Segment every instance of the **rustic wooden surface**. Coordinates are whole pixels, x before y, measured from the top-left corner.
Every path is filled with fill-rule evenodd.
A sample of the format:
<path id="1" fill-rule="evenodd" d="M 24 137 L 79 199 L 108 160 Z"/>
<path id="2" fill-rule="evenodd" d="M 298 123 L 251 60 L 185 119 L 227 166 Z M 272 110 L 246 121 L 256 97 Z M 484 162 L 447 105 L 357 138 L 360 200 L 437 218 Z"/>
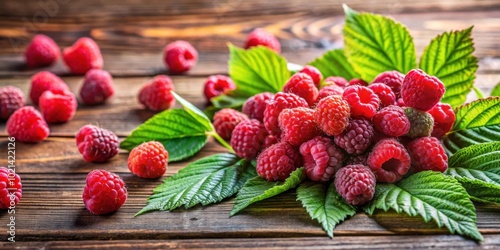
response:
<path id="1" fill-rule="evenodd" d="M 227 72 L 227 41 L 241 46 L 246 35 L 253 27 L 263 27 L 277 35 L 283 45 L 283 54 L 289 61 L 304 64 L 331 48 L 342 47 L 342 17 L 340 1 L 288 1 L 197 0 L 189 1 L 129 1 L 103 0 L 81 1 L 53 0 L 42 1 L 28 0 L 4 0 L 0 5 L 0 86 L 13 85 L 22 89 L 23 93 L 28 94 L 31 75 L 38 71 L 26 68 L 22 55 L 23 50 L 34 33 L 49 34 L 63 48 L 82 36 L 91 36 L 100 44 L 104 55 L 105 69 L 112 73 L 117 90 L 115 95 L 107 104 L 95 107 L 80 106 L 73 120 L 69 123 L 51 126 L 51 136 L 45 141 L 35 144 L 16 143 L 16 168 L 23 181 L 23 198 L 16 208 L 16 243 L 6 243 L 7 233 L 0 233 L 0 248 L 11 249 L 15 247 L 21 249 L 43 248 L 66 249 L 99 247 L 124 249 L 153 248 L 238 248 L 272 249 L 289 248 L 304 249 L 317 248 L 340 249 L 349 248 L 390 249 L 413 248 L 500 248 L 500 206 L 477 204 L 478 226 L 486 240 L 480 244 L 459 236 L 449 235 L 446 230 L 438 229 L 431 223 L 426 224 L 417 219 L 391 213 L 378 213 L 371 218 L 361 212 L 335 228 L 333 240 L 327 237 L 317 222 L 312 221 L 291 192 L 254 204 L 236 216 L 228 218 L 234 199 L 228 199 L 218 205 L 168 212 L 156 212 L 133 218 L 134 214 L 144 206 L 154 187 L 161 183 L 162 179 L 145 180 L 132 175 L 127 168 L 127 152 L 121 152 L 107 164 L 97 164 L 84 162 L 77 150 L 73 136 L 85 124 L 97 124 L 113 131 L 123 139 L 137 126 L 153 115 L 137 104 L 136 95 L 141 85 L 156 75 L 167 73 L 162 62 L 161 51 L 166 42 L 180 38 L 192 42 L 200 52 L 200 60 L 197 66 L 184 76 L 172 76 L 176 91 L 199 107 L 203 107 L 202 85 L 208 75 Z M 418 55 L 435 35 L 451 29 L 461 29 L 475 24 L 473 35 L 480 63 L 476 83 L 486 93 L 500 80 L 500 2 L 495 0 L 433 1 L 388 0 L 380 1 L 345 1 L 355 9 L 388 14 L 407 25 L 414 36 Z M 117 213 L 104 216 L 92 216 L 84 207 L 81 197 L 86 174 L 97 167 L 118 173 L 127 183 L 129 194 L 127 202 Z M 77 92 L 83 77 L 71 75 L 61 62 L 55 65 L 46 69 L 61 75 L 72 91 Z M 4 121 L 0 126 L 0 165 L 6 165 L 7 135 Z M 191 161 L 224 150 L 220 145 L 211 140 Z M 170 164 L 164 179 L 174 174 L 190 161 Z M 0 232 L 4 232 L 9 215 L 0 211 Z M 57 7 L 49 13 L 40 3 L 55 3 Z M 40 11 L 45 11 L 45 20 Z"/>

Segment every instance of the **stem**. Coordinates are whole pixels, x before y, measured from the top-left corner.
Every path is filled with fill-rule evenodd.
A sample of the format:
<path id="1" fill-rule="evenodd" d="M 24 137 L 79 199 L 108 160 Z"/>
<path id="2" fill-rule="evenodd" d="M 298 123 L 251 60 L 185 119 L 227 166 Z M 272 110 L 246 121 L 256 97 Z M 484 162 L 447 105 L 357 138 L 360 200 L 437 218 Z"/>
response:
<path id="1" fill-rule="evenodd" d="M 473 86 L 473 89 L 475 93 L 478 98 L 484 98 L 484 94 L 480 89 L 475 86 Z"/>
<path id="2" fill-rule="evenodd" d="M 214 131 L 213 132 L 209 134 L 212 135 L 218 142 L 232 153 L 236 153 L 235 152 L 231 146 L 232 145 L 230 145 L 219 135 Z"/>

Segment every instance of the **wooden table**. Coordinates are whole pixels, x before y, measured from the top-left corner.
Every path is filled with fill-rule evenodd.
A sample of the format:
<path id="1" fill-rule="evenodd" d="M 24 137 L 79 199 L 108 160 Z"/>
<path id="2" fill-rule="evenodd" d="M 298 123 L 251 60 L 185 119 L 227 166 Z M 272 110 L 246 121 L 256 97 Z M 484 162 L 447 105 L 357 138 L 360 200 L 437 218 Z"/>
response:
<path id="1" fill-rule="evenodd" d="M 500 206 L 477 204 L 477 224 L 485 239 L 481 244 L 448 233 L 418 219 L 390 213 L 380 213 L 372 217 L 359 213 L 336 228 L 333 239 L 328 238 L 317 222 L 312 221 L 291 192 L 254 204 L 236 216 L 228 218 L 234 199 L 228 199 L 218 205 L 195 207 L 189 210 L 179 209 L 172 212 L 152 212 L 133 219 L 134 214 L 144 206 L 147 198 L 162 180 L 145 180 L 132 175 L 127 168 L 127 152 L 121 152 L 107 164 L 97 164 L 84 162 L 75 145 L 74 134 L 84 124 L 96 124 L 113 131 L 123 139 L 137 126 L 153 115 L 138 104 L 136 98 L 140 86 L 155 75 L 166 73 L 160 52 L 168 40 L 185 39 L 191 41 L 200 52 L 199 64 L 185 76 L 172 76 L 177 92 L 198 106 L 203 108 L 202 85 L 208 75 L 227 72 L 227 41 L 241 46 L 247 33 L 254 27 L 263 27 L 277 35 L 282 42 L 284 56 L 291 62 L 304 64 L 325 52 L 328 48 L 341 46 L 343 17 L 339 1 L 308 0 L 246 1 L 237 0 L 189 1 L 175 1 L 153 0 L 146 4 L 139 1 L 98 0 L 84 1 L 51 0 L 45 1 L 3 0 L 0 6 L 0 86 L 13 85 L 21 88 L 26 97 L 29 92 L 30 76 L 37 71 L 24 67 L 22 52 L 28 41 L 35 32 L 51 35 L 61 47 L 68 46 L 80 36 L 91 36 L 98 42 L 104 54 L 105 68 L 113 74 L 117 94 L 105 105 L 94 107 L 80 106 L 73 120 L 63 125 L 51 125 L 51 136 L 39 144 L 16 143 L 16 164 L 23 183 L 23 198 L 16 208 L 16 243 L 7 242 L 6 226 L 9 216 L 5 211 L 0 212 L 0 236 L 2 248 L 82 248 L 103 247 L 125 249 L 152 248 L 312 248 L 454 248 L 500 248 Z M 407 25 L 415 39 L 418 55 L 432 38 L 443 31 L 465 28 L 473 24 L 476 54 L 481 60 L 476 82 L 483 91 L 489 91 L 500 79 L 500 2 L 491 0 L 437 1 L 400 1 L 394 0 L 374 1 L 352 0 L 346 2 L 355 9 L 388 14 Z M 103 168 L 119 174 L 127 184 L 129 194 L 127 202 L 117 213 L 105 216 L 91 215 L 84 207 L 81 196 L 87 173 L 96 168 Z M 76 94 L 83 77 L 70 75 L 63 64 L 59 62 L 48 69 L 62 76 Z M 0 126 L 0 165 L 6 165 L 7 136 L 4 122 Z M 191 161 L 225 149 L 211 140 Z M 190 162 L 170 163 L 165 178 L 174 174 Z"/>

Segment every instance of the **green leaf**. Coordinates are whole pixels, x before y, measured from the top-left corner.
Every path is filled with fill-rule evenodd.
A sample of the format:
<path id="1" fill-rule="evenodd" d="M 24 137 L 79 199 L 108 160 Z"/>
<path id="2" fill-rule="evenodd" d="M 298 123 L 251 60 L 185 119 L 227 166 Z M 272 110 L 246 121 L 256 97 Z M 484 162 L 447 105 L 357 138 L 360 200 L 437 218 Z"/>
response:
<path id="1" fill-rule="evenodd" d="M 500 83 L 498 83 L 493 89 L 491 93 L 491 96 L 500 96 Z"/>
<path id="2" fill-rule="evenodd" d="M 475 240 L 480 241 L 484 239 L 478 230 L 476 223 L 476 217 L 475 208 L 466 191 L 454 178 L 444 175 L 440 172 L 428 171 L 423 171 L 410 176 L 395 184 L 377 184 L 375 195 L 373 199 L 365 210 L 371 215 L 377 209 L 381 209 L 385 211 L 392 209 L 399 213 L 405 213 L 411 216 L 415 216 L 419 215 L 425 222 L 434 221 L 438 227 L 444 226 L 453 234 L 458 234 L 470 237 Z"/>
<path id="3" fill-rule="evenodd" d="M 282 193 L 299 185 L 305 178 L 304 168 L 299 168 L 294 171 L 291 174 L 285 181 L 269 182 L 259 176 L 253 178 L 247 181 L 243 187 L 238 193 L 232 210 L 229 216 L 233 216 L 245 208 L 254 203 L 277 195 Z"/>
<path id="4" fill-rule="evenodd" d="M 297 200 L 301 201 L 303 206 L 311 217 L 319 222 L 330 237 L 333 237 L 333 231 L 336 225 L 345 220 L 349 216 L 353 216 L 356 212 L 356 208 L 345 201 L 337 192 L 332 181 L 328 186 L 322 183 L 308 182 L 303 182 L 297 189 Z"/>
<path id="5" fill-rule="evenodd" d="M 214 129 L 209 118 L 202 111 L 192 104 L 174 92 L 172 90 L 171 92 L 178 102 L 182 105 L 184 109 L 196 119 L 199 123 L 203 125 L 207 132 L 208 131 L 214 131 Z"/>
<path id="6" fill-rule="evenodd" d="M 472 26 L 464 30 L 448 32 L 439 35 L 431 41 L 430 45 L 426 47 L 420 61 L 420 68 L 430 75 L 438 77 L 445 84 L 446 91 L 441 101 L 449 104 L 454 107 L 463 104 L 466 100 L 467 95 L 470 91 L 473 85 L 478 66 L 478 62 L 477 58 L 473 56 L 474 48 L 474 44 L 472 38 Z"/>
<path id="7" fill-rule="evenodd" d="M 405 74 L 412 69 L 416 68 L 416 53 L 413 39 L 405 26 L 387 17 L 370 13 L 359 13 L 351 9 L 344 4 L 344 10 L 346 18 L 346 22 L 344 28 L 344 35 L 345 53 L 354 70 L 360 74 L 363 80 L 370 82 L 381 72 L 392 70 L 396 70 Z"/>
<path id="8" fill-rule="evenodd" d="M 344 49 L 334 49 L 327 52 L 320 57 L 309 63 L 308 64 L 313 66 L 317 68 L 322 74 L 324 78 L 331 76 L 339 76 L 343 77 L 349 81 L 354 78 L 359 78 L 359 74 L 355 72 L 352 66 L 347 59 L 344 52 Z"/>
<path id="9" fill-rule="evenodd" d="M 467 180 L 463 179 L 460 183 L 461 183 L 468 193 L 470 195 L 471 199 L 478 202 L 500 204 L 500 186 L 483 182 L 484 181 Z"/>
<path id="10" fill-rule="evenodd" d="M 249 179 L 256 176 L 255 167 L 250 164 L 245 160 L 238 157 L 232 154 L 224 153 L 206 157 L 191 163 L 176 174 L 164 180 L 164 182 L 154 189 L 154 194 L 148 198 L 148 203 L 137 215 L 152 211 L 161 210 L 173 210 L 182 206 L 189 208 L 199 204 L 206 205 L 219 202 L 226 198 L 235 194 L 244 184 Z"/>
<path id="11" fill-rule="evenodd" d="M 268 92 L 275 93 L 280 91 L 290 76 L 285 59 L 268 48 L 263 46 L 253 47 L 247 50 L 229 44 L 230 53 L 229 66 L 229 75 L 235 83 L 237 87 L 233 94 L 240 97 L 249 97 L 262 92 Z"/>
<path id="12" fill-rule="evenodd" d="M 243 103 L 248 99 L 244 97 L 239 97 L 230 95 L 226 95 L 224 94 L 218 96 L 211 99 L 211 101 L 214 107 L 220 109 L 227 108 L 240 109 L 243 105 Z"/>
<path id="13" fill-rule="evenodd" d="M 472 88 L 474 91 L 478 99 L 483 98 L 485 97 L 483 92 L 478 87 L 474 86 L 472 86 Z"/>

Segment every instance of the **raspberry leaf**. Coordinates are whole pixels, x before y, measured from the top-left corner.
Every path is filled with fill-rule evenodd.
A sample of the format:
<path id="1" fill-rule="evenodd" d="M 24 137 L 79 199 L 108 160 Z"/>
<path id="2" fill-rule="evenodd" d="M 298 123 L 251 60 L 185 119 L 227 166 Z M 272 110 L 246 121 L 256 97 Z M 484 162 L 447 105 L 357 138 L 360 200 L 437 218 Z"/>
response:
<path id="1" fill-rule="evenodd" d="M 419 67 L 428 74 L 438 77 L 445 85 L 446 91 L 441 101 L 449 104 L 453 107 L 463 104 L 466 100 L 467 95 L 472 89 L 476 73 L 478 66 L 478 62 L 477 58 L 473 56 L 474 48 L 474 44 L 472 38 L 472 27 L 463 30 L 457 31 L 446 32 L 437 36 L 431 42 L 425 49 L 420 61 Z"/>
<path id="2" fill-rule="evenodd" d="M 491 93 L 491 96 L 500 96 L 500 83 L 498 83 L 493 89 Z"/>
<path id="3" fill-rule="evenodd" d="M 331 76 L 339 76 L 343 77 L 349 81 L 354 78 L 359 78 L 359 74 L 355 72 L 352 66 L 347 59 L 344 52 L 344 49 L 334 49 L 327 52 L 320 57 L 307 64 L 313 66 L 317 68 L 322 74 L 324 78 Z"/>
<path id="4" fill-rule="evenodd" d="M 243 187 L 238 193 L 232 211 L 230 212 L 230 216 L 233 216 L 250 205 L 256 202 L 269 198 L 273 197 L 286 191 L 293 188 L 297 187 L 305 178 L 304 168 L 299 168 L 294 171 L 291 174 L 285 181 L 269 182 L 259 176 L 253 178 L 247 181 Z"/>
<path id="5" fill-rule="evenodd" d="M 330 237 L 333 237 L 333 231 L 336 225 L 345 220 L 349 216 L 353 216 L 356 212 L 356 208 L 353 206 L 348 204 L 337 192 L 332 181 L 329 186 L 323 183 L 317 183 L 308 181 L 301 184 L 297 189 L 297 200 L 301 201 L 303 206 L 311 217 L 319 222 Z"/>
<path id="6" fill-rule="evenodd" d="M 249 179 L 256 176 L 255 167 L 245 160 L 240 158 L 233 154 L 226 153 L 209 156 L 191 163 L 182 169 L 176 174 L 164 180 L 165 181 L 154 189 L 154 194 L 148 198 L 147 205 L 135 215 L 138 215 L 152 211 L 156 211 L 173 210 L 182 206 L 189 208 L 199 204 L 206 205 L 219 202 L 226 198 L 235 194 L 244 184 Z"/>
<path id="7" fill-rule="evenodd" d="M 174 92 L 172 90 L 171 92 L 176 99 L 190 115 L 196 119 L 205 129 L 207 131 L 213 131 L 214 129 L 209 118 L 202 111 L 192 104 Z"/>
<path id="8" fill-rule="evenodd" d="M 482 181 L 478 181 L 469 179 L 461 179 L 459 181 L 465 189 L 466 189 L 472 200 L 479 202 L 485 203 L 489 203 L 500 204 L 500 186 L 498 185 L 486 183 Z"/>

